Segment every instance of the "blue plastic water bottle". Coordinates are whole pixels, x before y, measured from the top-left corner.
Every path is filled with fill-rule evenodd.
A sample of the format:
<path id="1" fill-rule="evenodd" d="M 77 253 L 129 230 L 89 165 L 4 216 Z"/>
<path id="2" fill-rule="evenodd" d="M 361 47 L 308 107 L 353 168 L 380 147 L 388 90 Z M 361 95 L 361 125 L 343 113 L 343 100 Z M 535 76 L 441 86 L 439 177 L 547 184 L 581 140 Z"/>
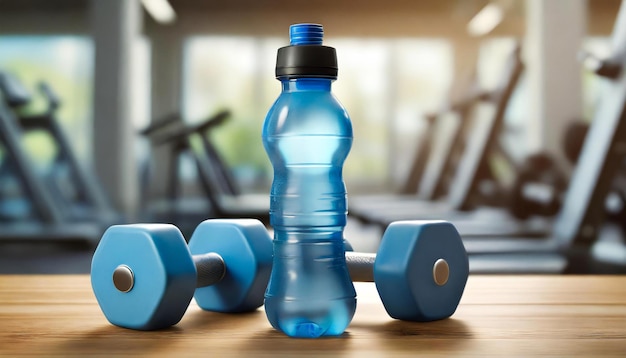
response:
<path id="1" fill-rule="evenodd" d="M 270 217 L 274 232 L 274 253 L 272 273 L 265 297 L 266 314 L 273 327 L 292 337 L 312 338 L 341 335 L 351 321 L 356 308 L 356 294 L 346 266 L 343 239 L 343 232 L 347 218 L 347 197 L 342 175 L 342 167 L 352 145 L 352 126 L 347 112 L 331 93 L 331 82 L 337 78 L 337 65 L 335 48 L 322 46 L 323 26 L 315 24 L 297 24 L 290 27 L 290 46 L 278 49 L 276 76 L 282 84 L 282 92 L 267 114 L 263 129 L 263 143 L 274 168 L 274 176 L 270 198 Z"/>

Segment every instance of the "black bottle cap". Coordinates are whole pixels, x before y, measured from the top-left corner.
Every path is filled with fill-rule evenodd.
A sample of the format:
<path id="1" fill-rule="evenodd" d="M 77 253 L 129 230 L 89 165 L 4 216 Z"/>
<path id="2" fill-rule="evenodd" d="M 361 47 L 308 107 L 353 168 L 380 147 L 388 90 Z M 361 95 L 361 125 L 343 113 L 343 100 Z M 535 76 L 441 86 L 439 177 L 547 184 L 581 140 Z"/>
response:
<path id="1" fill-rule="evenodd" d="M 276 68 L 276 78 L 286 77 L 290 78 L 307 77 L 329 78 L 336 79 L 338 72 L 336 53 L 335 48 L 319 45 L 294 45 L 281 48 L 278 50 Z"/>

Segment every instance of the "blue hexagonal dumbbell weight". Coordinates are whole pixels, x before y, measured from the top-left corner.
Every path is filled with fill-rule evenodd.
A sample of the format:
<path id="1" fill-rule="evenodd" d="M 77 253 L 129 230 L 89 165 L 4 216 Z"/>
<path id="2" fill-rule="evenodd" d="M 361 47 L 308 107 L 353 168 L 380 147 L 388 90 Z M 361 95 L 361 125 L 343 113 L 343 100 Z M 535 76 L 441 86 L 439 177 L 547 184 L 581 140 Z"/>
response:
<path id="1" fill-rule="evenodd" d="M 451 223 L 443 221 L 399 221 L 391 224 L 385 232 L 377 254 L 346 253 L 348 268 L 354 281 L 374 281 L 386 310 L 392 318 L 411 321 L 429 321 L 447 318 L 454 313 L 461 299 L 469 273 L 469 261 L 459 233 Z"/>
<path id="2" fill-rule="evenodd" d="M 141 224 L 112 226 L 105 233 L 93 256 L 91 272 L 92 287 L 98 302 L 106 317 L 112 324 L 131 329 L 150 330 L 165 328 L 178 323 L 184 314 L 194 294 L 198 304 L 202 309 L 223 312 L 240 312 L 253 310 L 263 305 L 263 296 L 271 272 L 272 242 L 263 224 L 256 220 L 247 219 L 237 220 L 217 220 L 202 222 L 194 232 L 188 246 L 179 230 L 174 225 L 160 224 Z"/>

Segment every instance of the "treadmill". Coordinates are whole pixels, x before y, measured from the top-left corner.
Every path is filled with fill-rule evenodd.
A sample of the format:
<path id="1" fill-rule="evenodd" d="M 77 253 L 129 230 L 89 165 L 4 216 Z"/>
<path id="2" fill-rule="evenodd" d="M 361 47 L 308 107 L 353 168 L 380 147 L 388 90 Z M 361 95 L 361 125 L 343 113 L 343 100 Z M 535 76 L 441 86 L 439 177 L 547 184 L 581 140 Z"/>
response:
<path id="1" fill-rule="evenodd" d="M 589 56 L 591 68 L 596 74 L 605 78 L 609 84 L 592 121 L 564 199 L 562 207 L 555 220 L 551 235 L 543 239 L 529 238 L 515 238 L 515 239 L 463 237 L 464 244 L 470 257 L 470 268 L 475 272 L 489 272 L 491 267 L 499 260 L 509 264 L 516 259 L 530 265 L 546 255 L 552 255 L 561 258 L 562 268 L 553 272 L 568 272 L 573 253 L 582 249 L 592 256 L 597 255 L 596 260 L 603 260 L 603 256 L 622 256 L 620 264 L 626 268 L 626 245 L 622 233 L 616 237 L 602 237 L 602 231 L 606 216 L 605 203 L 613 183 L 626 158 L 626 108 L 626 75 L 622 69 L 626 66 L 626 37 L 620 38 L 626 31 L 626 6 L 622 3 L 613 34 L 613 56 L 603 61 Z M 558 266 L 552 261 L 552 270 Z"/>
<path id="2" fill-rule="evenodd" d="M 48 108 L 44 113 L 36 115 L 22 115 L 17 117 L 19 127 L 23 135 L 33 132 L 44 132 L 50 137 L 55 147 L 55 155 L 45 172 L 40 173 L 48 191 L 57 205 L 57 209 L 62 211 L 63 215 L 75 221 L 90 221 L 99 223 L 105 228 L 114 224 L 122 223 L 124 219 L 112 207 L 95 175 L 81 164 L 75 154 L 65 133 L 59 124 L 56 112 L 61 104 L 58 97 L 47 83 L 41 82 L 38 88 L 48 104 Z M 10 97 L 12 93 L 27 93 L 17 78 L 5 72 L 0 81 L 0 89 Z M 7 103 L 12 109 L 17 114 L 26 103 L 13 104 Z"/>
<path id="3" fill-rule="evenodd" d="M 626 271 L 626 245 L 623 232 L 613 236 L 604 236 L 606 215 L 605 202 L 613 183 L 626 158 L 626 85 L 626 2 L 622 1 L 612 36 L 613 55 L 606 59 L 598 59 L 588 54 L 585 66 L 606 80 L 608 85 L 592 121 L 563 201 L 562 208 L 555 218 L 552 233 L 544 238 L 521 238 L 469 237 L 462 235 L 464 244 L 470 259 L 470 270 L 475 273 L 488 272 L 510 273 L 517 272 L 566 273 L 570 272 L 577 273 L 572 264 L 580 252 L 596 261 L 604 261 L 612 255 L 622 271 Z"/>
<path id="4" fill-rule="evenodd" d="M 416 201 L 429 201 L 443 197 L 447 192 L 453 177 L 453 173 L 459 162 L 465 147 L 465 139 L 469 137 L 468 130 L 471 122 L 470 115 L 474 103 L 482 97 L 478 95 L 463 102 L 457 103 L 437 114 L 428 116 L 429 127 L 425 136 L 425 140 L 421 140 L 419 147 L 427 152 L 429 160 L 423 160 L 424 156 L 417 156 L 411 167 L 416 167 L 418 162 L 424 164 L 417 184 L 413 188 L 415 169 L 411 170 L 410 177 L 404 187 L 411 185 L 412 193 L 393 194 L 359 195 L 350 197 L 351 205 L 355 209 L 350 212 L 351 216 L 365 223 L 369 222 L 370 216 L 369 209 L 393 207 L 397 204 L 412 203 Z"/>
<path id="5" fill-rule="evenodd" d="M 5 103 L 15 106 L 22 105 L 31 99 L 26 93 L 15 93 L 15 96 L 7 96 L 6 92 L 0 91 L 0 139 L 0 179 L 3 183 L 0 198 L 0 237 L 2 241 L 41 241 L 45 242 L 64 241 L 85 241 L 97 244 L 103 232 L 102 226 L 87 222 L 78 222 L 70 220 L 65 216 L 64 210 L 59 209 L 57 204 L 38 174 L 34 171 L 34 166 L 21 146 L 21 132 L 17 124 L 18 120 Z"/>
<path id="6" fill-rule="evenodd" d="M 471 122 L 469 118 L 473 104 L 482 98 L 486 98 L 488 94 L 480 92 L 476 87 L 474 76 L 470 76 L 471 80 L 463 86 L 465 95 L 439 111 L 425 116 L 426 126 L 425 133 L 419 138 L 409 174 L 399 194 L 389 194 L 354 196 L 350 199 L 359 207 L 375 206 L 382 202 L 392 203 L 401 201 L 424 200 L 437 200 L 446 194 L 454 173 L 454 169 L 462 155 Z M 361 216 L 361 209 L 351 215 L 362 221 L 367 221 L 368 216 Z"/>
<path id="7" fill-rule="evenodd" d="M 382 200 L 378 197 L 349 197 L 349 214 L 365 223 L 378 225 L 384 228 L 396 220 L 445 218 L 455 222 L 461 234 L 469 236 L 544 236 L 550 227 L 550 221 L 545 218 L 533 218 L 523 221 L 513 217 L 507 210 L 499 207 L 507 204 L 502 199 L 505 185 L 499 182 L 498 176 L 494 174 L 489 165 L 491 157 L 496 155 L 507 160 L 508 165 L 512 165 L 509 157 L 498 141 L 504 122 L 504 115 L 511 96 L 522 74 L 523 66 L 520 57 L 520 46 L 516 47 L 509 57 L 502 81 L 498 89 L 491 93 L 478 94 L 471 109 L 463 107 L 464 114 L 473 114 L 472 127 L 468 142 L 450 185 L 448 199 L 434 202 L 419 200 L 417 196 L 394 196 L 388 200 Z M 434 152 L 428 168 L 437 174 L 425 173 L 424 180 L 428 181 L 433 176 L 441 177 L 442 173 L 451 168 L 454 156 L 459 153 L 462 141 L 458 139 L 469 130 L 468 118 L 462 118 L 457 112 L 458 124 L 452 136 L 442 143 L 441 153 Z M 437 185 L 430 185 L 428 192 L 431 195 Z M 487 115 L 478 116 L 482 110 L 488 110 Z M 485 193 L 484 187 L 489 188 L 490 192 Z"/>
<path id="8" fill-rule="evenodd" d="M 451 167 L 457 162 L 464 147 L 467 129 L 469 121 L 463 120 L 468 116 L 467 112 L 473 102 L 477 100 L 481 95 L 477 88 L 475 68 L 464 76 L 457 77 L 453 84 L 450 96 L 454 96 L 451 103 L 438 112 L 426 114 L 424 119 L 426 126 L 416 146 L 411 167 L 409 173 L 400 193 L 405 195 L 417 193 L 419 198 L 427 200 L 435 200 L 445 194 L 448 182 L 447 178 L 451 176 Z M 441 116 L 453 115 L 455 121 L 451 135 L 445 137 L 446 143 L 442 146 L 434 140 L 440 128 L 441 122 Z M 438 147 L 446 152 L 443 160 L 436 161 L 438 165 L 435 169 L 431 167 L 435 161 L 429 159 Z M 381 195 L 379 199 L 386 200 L 397 198 L 397 195 Z"/>
<path id="9" fill-rule="evenodd" d="M 150 212 L 151 216 L 176 222 L 188 222 L 192 225 L 208 218 L 255 218 L 269 226 L 269 195 L 256 195 L 242 194 L 225 162 L 211 141 L 209 136 L 213 128 L 221 124 L 230 116 L 230 112 L 222 111 L 203 123 L 191 126 L 183 125 L 159 135 L 150 133 L 150 138 L 153 148 L 157 148 L 165 146 L 169 148 L 171 161 L 167 189 L 167 199 L 151 206 Z M 178 166 L 185 155 L 193 160 L 203 195 L 196 198 L 183 198 L 180 189 L 182 184 L 178 174 Z M 195 139 L 199 139 L 199 146 L 193 144 Z"/>

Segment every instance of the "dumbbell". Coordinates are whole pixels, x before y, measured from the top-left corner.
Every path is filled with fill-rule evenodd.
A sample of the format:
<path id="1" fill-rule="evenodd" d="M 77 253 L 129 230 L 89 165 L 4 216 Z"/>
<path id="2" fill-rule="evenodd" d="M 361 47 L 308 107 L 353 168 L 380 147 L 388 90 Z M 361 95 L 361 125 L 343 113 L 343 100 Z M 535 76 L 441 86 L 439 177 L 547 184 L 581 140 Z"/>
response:
<path id="1" fill-rule="evenodd" d="M 445 221 L 397 221 L 388 226 L 381 241 L 377 254 L 346 252 L 347 266 L 353 281 L 374 282 L 382 302 L 388 314 L 395 319 L 423 322 L 447 318 L 455 312 L 463 293 L 469 273 L 469 261 L 460 236 L 453 224 Z"/>
<path id="2" fill-rule="evenodd" d="M 392 223 L 385 232 L 377 255 L 350 252 L 346 252 L 346 263 L 353 281 L 375 282 L 383 304 L 390 316 L 397 319 L 415 321 L 429 321 L 446 318 L 454 313 L 462 295 L 469 272 L 467 255 L 459 235 L 452 223 L 441 221 L 403 221 Z M 151 237 L 159 231 L 147 225 L 127 225 L 110 228 L 105 234 L 94 256 L 92 267 L 92 284 L 99 303 L 108 320 L 115 325 L 137 329 L 156 329 L 175 324 L 181 319 L 193 294 L 194 282 L 176 285 L 185 287 L 185 299 L 172 303 L 158 303 L 159 310 L 139 311 L 144 316 L 139 324 L 129 322 L 128 313 L 122 309 L 127 306 L 123 292 L 134 285 L 128 283 L 116 288 L 116 270 L 126 270 L 123 277 L 132 277 L 132 271 L 118 255 L 118 245 L 127 245 L 133 236 L 139 236 L 151 243 Z M 188 246 L 192 253 L 207 255 L 212 252 L 224 257 L 222 252 L 229 243 L 214 249 L 209 243 L 217 240 L 230 241 L 229 233 L 237 236 L 238 242 L 251 241 L 246 237 L 251 234 L 259 235 L 255 242 L 263 243 L 263 252 L 267 251 L 265 243 L 269 242 L 271 255 L 271 240 L 261 223 L 255 220 L 206 220 L 196 229 Z M 229 287 L 208 286 L 197 290 L 195 296 L 199 306 L 204 309 L 225 312 L 235 312 L 255 309 L 262 304 L 262 296 L 269 279 L 267 254 L 262 254 L 263 269 L 255 289 L 251 289 L 252 299 L 245 305 L 246 309 L 223 306 L 223 300 L 198 294 L 214 287 L 214 295 L 229 296 L 228 289 L 237 289 L 237 282 Z M 160 225 L 176 237 L 176 247 L 181 251 L 185 246 L 183 237 L 172 225 Z M 143 307 L 141 302 L 149 292 L 141 292 L 137 298 L 128 298 L 135 306 Z M 144 248 L 127 248 L 128 255 L 147 250 Z M 115 260 L 105 266 L 100 264 L 103 259 L 99 255 Z M 199 265 L 192 272 L 204 273 L 204 269 Z M 172 277 L 171 285 L 185 278 Z M 241 230 L 245 223 L 249 227 L 254 226 L 254 230 Z M 117 245 L 107 243 L 115 239 L 118 241 Z M 224 259 L 226 267 L 231 267 L 228 260 Z M 229 247 L 229 252 L 235 251 L 236 247 Z M 250 255 L 239 261 L 252 259 Z M 118 300 L 114 303 L 109 294 Z M 194 256 L 194 261 L 200 261 L 198 256 Z M 187 262 L 191 255 L 186 252 Z M 247 277 L 255 274 L 248 271 Z"/>
<path id="3" fill-rule="evenodd" d="M 556 160 L 552 157 L 545 153 L 537 153 L 529 155 L 517 169 L 517 174 L 513 184 L 509 198 L 509 211 L 515 217 L 521 219 L 526 219 L 534 215 L 547 217 L 556 215 L 560 209 L 562 196 L 567 186 L 567 181 L 564 174 L 559 169 Z"/>
<path id="4" fill-rule="evenodd" d="M 265 290 L 270 276 L 272 261 L 272 242 L 261 221 L 251 219 L 233 220 L 216 219 L 203 221 L 195 230 L 188 245 L 180 231 L 174 225 L 162 224 L 140 224 L 112 226 L 106 230 L 93 256 L 91 270 L 91 282 L 94 293 L 102 311 L 109 322 L 120 327 L 142 330 L 154 330 L 168 327 L 180 322 L 193 296 L 201 309 L 220 312 L 243 312 L 255 310 L 263 304 Z"/>

